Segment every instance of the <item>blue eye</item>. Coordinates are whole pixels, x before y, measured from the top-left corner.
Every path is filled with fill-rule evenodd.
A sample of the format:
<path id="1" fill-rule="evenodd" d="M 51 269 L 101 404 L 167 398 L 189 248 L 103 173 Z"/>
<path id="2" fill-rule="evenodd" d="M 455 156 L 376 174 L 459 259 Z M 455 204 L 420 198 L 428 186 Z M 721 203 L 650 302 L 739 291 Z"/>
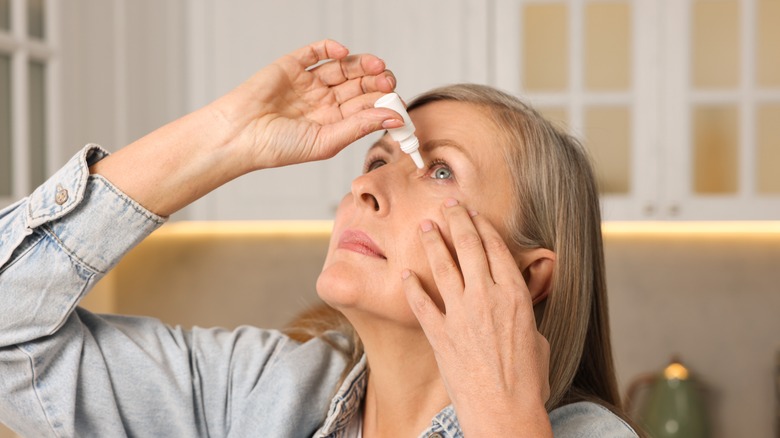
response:
<path id="1" fill-rule="evenodd" d="M 432 171 L 431 172 L 431 178 L 436 179 L 445 180 L 453 178 L 452 170 L 448 167 L 446 163 L 440 162 L 434 162 L 431 166 Z"/>

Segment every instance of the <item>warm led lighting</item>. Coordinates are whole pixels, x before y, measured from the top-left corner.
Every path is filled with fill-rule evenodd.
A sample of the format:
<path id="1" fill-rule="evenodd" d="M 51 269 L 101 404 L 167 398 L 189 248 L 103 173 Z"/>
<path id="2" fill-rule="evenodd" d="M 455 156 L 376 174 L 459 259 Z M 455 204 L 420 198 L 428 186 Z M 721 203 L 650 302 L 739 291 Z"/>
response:
<path id="1" fill-rule="evenodd" d="M 255 236 L 270 235 L 274 236 L 287 235 L 303 236 L 330 235 L 333 225 L 332 221 L 318 221 L 291 220 L 287 221 L 188 221 L 172 222 L 165 225 L 158 230 L 154 235 L 177 236 L 232 236 L 251 235 Z"/>
<path id="2" fill-rule="evenodd" d="M 627 221 L 611 221 L 603 223 L 602 230 L 605 237 L 618 236 L 718 236 L 722 237 L 735 236 L 773 236 L 780 237 L 780 221 L 671 221 L 667 222 Z M 289 220 L 287 221 L 182 221 L 168 223 L 154 234 L 171 236 L 214 235 L 226 236 L 237 235 L 330 235 L 334 223 L 329 220 Z"/>
<path id="3" fill-rule="evenodd" d="M 780 221 L 691 221 L 669 222 L 622 222 L 605 222 L 602 226 L 602 230 L 605 236 L 642 235 L 696 236 L 714 236 L 771 235 L 780 236 Z"/>

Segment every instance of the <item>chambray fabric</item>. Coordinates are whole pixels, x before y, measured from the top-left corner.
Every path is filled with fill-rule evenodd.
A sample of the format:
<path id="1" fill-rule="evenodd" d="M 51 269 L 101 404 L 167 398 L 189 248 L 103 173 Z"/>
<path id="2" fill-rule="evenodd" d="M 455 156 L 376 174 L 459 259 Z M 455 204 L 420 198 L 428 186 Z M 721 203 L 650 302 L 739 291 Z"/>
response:
<path id="1" fill-rule="evenodd" d="M 340 437 L 365 394 L 367 370 L 365 358 L 349 372 L 343 384 L 337 388 L 347 361 L 332 345 L 348 342 L 338 333 L 327 334 L 329 343 L 319 338 L 301 344 L 276 331 L 243 326 L 233 330 L 171 327 L 151 318 L 93 314 L 77 306 L 81 298 L 133 247 L 166 221 L 146 210 L 100 176 L 90 176 L 88 166 L 108 155 L 96 145 L 88 145 L 31 195 L 0 212 L 0 421 L 26 437 Z M 611 412 L 592 403 L 577 403 L 553 411 L 550 416 L 556 436 L 635 436 L 634 432 Z M 437 414 L 420 437 L 463 437 L 454 410 L 450 405 Z"/>

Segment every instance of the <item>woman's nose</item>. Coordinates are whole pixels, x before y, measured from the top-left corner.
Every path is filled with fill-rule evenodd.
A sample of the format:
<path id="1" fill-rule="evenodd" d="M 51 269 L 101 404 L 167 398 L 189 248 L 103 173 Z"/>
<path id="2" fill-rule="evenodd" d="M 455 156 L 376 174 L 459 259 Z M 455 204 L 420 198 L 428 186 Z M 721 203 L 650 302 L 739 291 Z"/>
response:
<path id="1" fill-rule="evenodd" d="M 352 181 L 351 188 L 352 195 L 357 207 L 369 209 L 379 215 L 386 215 L 390 208 L 389 197 L 387 193 L 390 175 L 381 175 L 380 168 L 359 176 Z"/>

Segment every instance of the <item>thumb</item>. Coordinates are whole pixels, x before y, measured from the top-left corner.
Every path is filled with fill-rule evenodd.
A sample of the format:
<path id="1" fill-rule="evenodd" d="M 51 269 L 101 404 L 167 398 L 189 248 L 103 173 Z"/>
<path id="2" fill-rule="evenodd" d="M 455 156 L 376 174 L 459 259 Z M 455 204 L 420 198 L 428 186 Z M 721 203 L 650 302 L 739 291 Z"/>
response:
<path id="1" fill-rule="evenodd" d="M 332 157 L 348 145 L 369 134 L 384 129 L 390 129 L 403 126 L 403 119 L 395 111 L 379 108 L 370 108 L 355 113 L 335 123 L 323 125 L 316 140 L 316 148 L 328 157 Z"/>

